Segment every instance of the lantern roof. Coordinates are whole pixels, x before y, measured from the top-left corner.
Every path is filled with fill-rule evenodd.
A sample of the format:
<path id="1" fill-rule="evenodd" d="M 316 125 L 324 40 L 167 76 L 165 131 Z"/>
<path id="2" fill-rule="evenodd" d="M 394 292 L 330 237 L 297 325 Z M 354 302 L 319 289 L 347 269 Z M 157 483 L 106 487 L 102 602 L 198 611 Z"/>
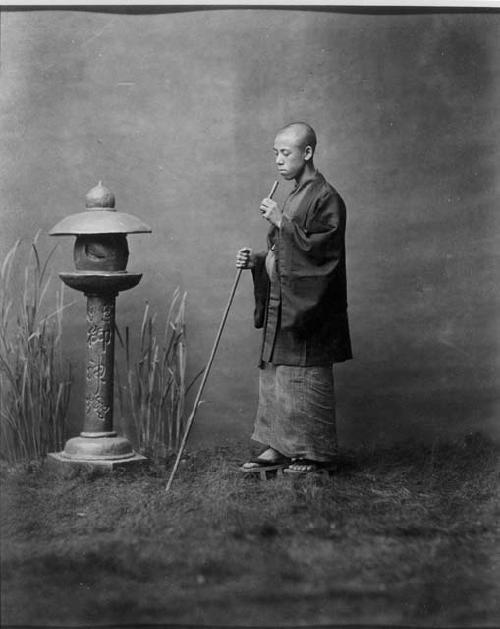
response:
<path id="1" fill-rule="evenodd" d="M 125 233 L 148 233 L 152 231 L 150 227 L 135 216 L 122 212 L 118 212 L 115 208 L 115 195 L 99 181 L 98 185 L 91 189 L 86 196 L 85 211 L 69 215 L 61 220 L 48 233 L 55 236 L 65 235 Z"/>

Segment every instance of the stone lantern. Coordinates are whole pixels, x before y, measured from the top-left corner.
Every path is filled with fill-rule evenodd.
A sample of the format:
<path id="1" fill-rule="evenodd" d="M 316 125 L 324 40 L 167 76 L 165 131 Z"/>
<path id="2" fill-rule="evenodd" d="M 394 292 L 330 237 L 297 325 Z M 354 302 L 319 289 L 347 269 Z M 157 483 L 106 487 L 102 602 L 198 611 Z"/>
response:
<path id="1" fill-rule="evenodd" d="M 74 247 L 75 272 L 60 273 L 61 280 L 72 288 L 83 292 L 87 299 L 87 359 L 85 375 L 86 386 L 83 430 L 79 436 L 68 440 L 62 452 L 49 454 L 50 458 L 61 463 L 78 464 L 90 464 L 96 467 L 112 469 L 116 467 L 144 461 L 145 457 L 135 452 L 127 439 L 118 435 L 113 428 L 114 342 L 115 330 L 115 302 L 119 292 L 130 289 L 137 285 L 142 277 L 142 273 L 130 273 L 126 271 L 129 253 L 127 239 L 128 233 L 151 233 L 151 228 L 134 216 L 115 210 L 115 196 L 100 182 L 86 196 L 86 211 L 70 215 L 59 222 L 49 233 L 54 236 L 75 235 L 76 239 Z"/>

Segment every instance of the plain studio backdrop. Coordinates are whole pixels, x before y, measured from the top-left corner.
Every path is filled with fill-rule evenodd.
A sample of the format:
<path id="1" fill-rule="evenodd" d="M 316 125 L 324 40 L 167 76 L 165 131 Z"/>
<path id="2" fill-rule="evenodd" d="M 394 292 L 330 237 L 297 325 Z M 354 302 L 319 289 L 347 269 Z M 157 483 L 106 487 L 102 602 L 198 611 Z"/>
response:
<path id="1" fill-rule="evenodd" d="M 129 270 L 145 272 L 141 285 L 117 298 L 117 323 L 139 331 L 145 300 L 164 318 L 176 286 L 187 292 L 188 374 L 195 374 L 206 363 L 235 274 L 235 251 L 244 245 L 263 250 L 267 226 L 257 209 L 276 177 L 272 148 L 275 130 L 294 120 L 306 120 L 318 131 L 317 167 L 344 197 L 348 209 L 347 252 L 350 321 L 355 359 L 335 368 L 340 443 L 350 445 L 455 436 L 479 430 L 498 439 L 499 277 L 499 134 L 500 13 L 483 11 L 396 11 L 260 9 L 137 10 L 120 8 L 97 11 L 44 9 L 1 11 L 0 169 L 1 207 L 0 253 L 2 258 L 18 237 L 28 241 L 41 229 L 40 246 L 46 250 L 54 243 L 46 234 L 61 218 L 84 209 L 84 194 L 100 180 L 116 194 L 118 210 L 135 214 L 152 227 L 153 234 L 129 236 Z M 250 433 L 257 400 L 257 359 L 261 333 L 253 329 L 251 276 L 243 274 L 195 424 L 194 441 L 212 443 L 228 438 L 246 439 Z M 76 363 L 72 408 L 76 433 L 81 425 L 85 347 L 85 299 L 68 288 L 67 299 L 77 299 L 65 319 L 66 354 Z M 63 238 L 53 261 L 54 271 L 73 271 L 73 238 Z M 275 198 L 282 202 L 291 184 L 282 181 Z"/>

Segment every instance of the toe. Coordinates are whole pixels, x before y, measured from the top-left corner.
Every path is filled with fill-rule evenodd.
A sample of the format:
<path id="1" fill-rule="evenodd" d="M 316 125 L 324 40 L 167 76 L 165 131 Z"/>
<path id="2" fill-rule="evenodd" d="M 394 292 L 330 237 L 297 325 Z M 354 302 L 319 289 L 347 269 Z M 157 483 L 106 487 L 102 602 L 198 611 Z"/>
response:
<path id="1" fill-rule="evenodd" d="M 253 469 L 257 467 L 258 467 L 258 465 L 254 463 L 249 461 L 250 462 L 246 462 L 241 465 L 241 468 L 247 470 Z"/>
<path id="2" fill-rule="evenodd" d="M 303 473 L 307 473 L 315 470 L 316 468 L 314 463 L 297 460 L 291 463 L 289 467 L 292 471 Z"/>

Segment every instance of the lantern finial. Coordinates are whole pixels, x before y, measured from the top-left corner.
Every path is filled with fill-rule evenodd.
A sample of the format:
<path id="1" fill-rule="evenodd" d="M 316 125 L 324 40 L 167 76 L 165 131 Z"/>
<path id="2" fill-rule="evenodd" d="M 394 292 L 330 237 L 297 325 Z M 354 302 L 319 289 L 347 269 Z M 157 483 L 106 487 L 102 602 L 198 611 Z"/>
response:
<path id="1" fill-rule="evenodd" d="M 101 209 L 113 210 L 115 207 L 115 195 L 99 181 L 97 185 L 88 192 L 86 196 L 86 201 L 85 205 L 87 209 Z"/>

